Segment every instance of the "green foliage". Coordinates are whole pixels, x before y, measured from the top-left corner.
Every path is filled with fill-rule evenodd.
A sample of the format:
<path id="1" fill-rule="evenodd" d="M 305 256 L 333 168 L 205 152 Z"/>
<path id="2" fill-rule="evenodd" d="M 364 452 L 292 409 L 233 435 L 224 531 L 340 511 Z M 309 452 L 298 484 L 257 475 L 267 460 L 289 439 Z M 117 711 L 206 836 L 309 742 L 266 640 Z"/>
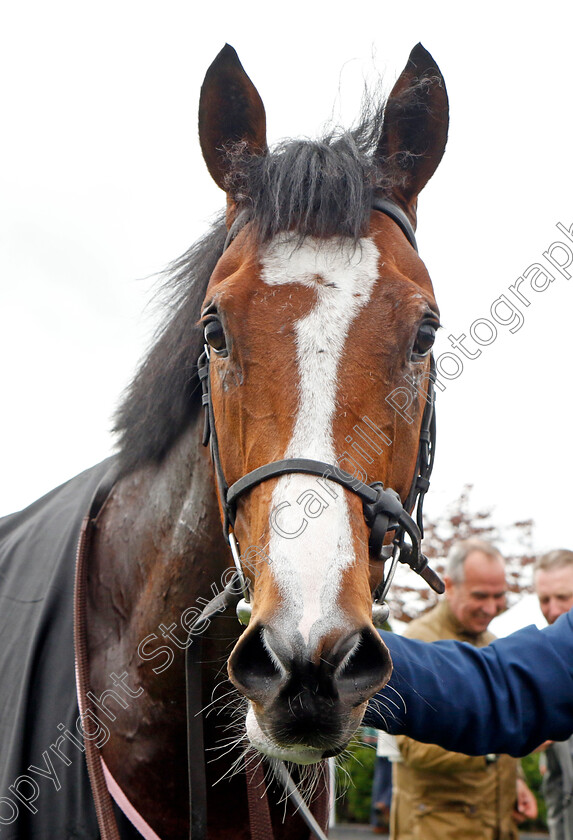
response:
<path id="1" fill-rule="evenodd" d="M 370 818 L 371 795 L 376 753 L 375 745 L 367 745 L 357 740 L 350 744 L 342 759 L 337 763 L 337 801 L 336 808 L 338 821 L 347 822 L 368 823 Z"/>

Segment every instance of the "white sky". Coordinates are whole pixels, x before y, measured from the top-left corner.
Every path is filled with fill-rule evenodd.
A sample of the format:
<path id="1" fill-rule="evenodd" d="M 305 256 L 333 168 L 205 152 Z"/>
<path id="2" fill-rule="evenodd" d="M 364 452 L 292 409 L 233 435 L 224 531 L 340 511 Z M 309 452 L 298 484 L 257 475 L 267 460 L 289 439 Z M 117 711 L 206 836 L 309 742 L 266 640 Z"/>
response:
<path id="1" fill-rule="evenodd" d="M 350 6 L 292 1 L 281 6 L 265 3 L 117 2 L 38 2 L 5 3 L 0 22 L 0 335 L 2 365 L 0 514 L 16 510 L 111 452 L 110 416 L 149 339 L 157 313 L 148 307 L 154 276 L 203 232 L 224 198 L 207 174 L 198 148 L 196 122 L 199 88 L 208 65 L 226 41 L 234 46 L 265 101 L 270 139 L 316 134 L 331 114 L 350 122 L 357 112 L 364 78 L 383 73 L 389 87 L 419 40 L 432 52 L 446 78 L 451 108 L 450 138 L 444 161 L 419 202 L 419 246 L 435 285 L 444 326 L 437 351 L 451 350 L 446 336 L 466 332 L 477 317 L 488 317 L 491 303 L 560 236 L 555 223 L 573 224 L 572 126 L 570 45 L 573 17 L 571 4 L 544 2 L 535 15 L 520 3 L 403 3 L 366 0 Z M 499 335 L 438 398 L 438 455 L 427 511 L 437 515 L 468 482 L 475 484 L 474 504 L 494 507 L 500 523 L 533 516 L 537 524 L 536 549 L 570 546 L 571 465 L 569 371 L 573 282 L 558 276 L 546 291 L 534 294 L 518 333 L 499 325 Z"/>

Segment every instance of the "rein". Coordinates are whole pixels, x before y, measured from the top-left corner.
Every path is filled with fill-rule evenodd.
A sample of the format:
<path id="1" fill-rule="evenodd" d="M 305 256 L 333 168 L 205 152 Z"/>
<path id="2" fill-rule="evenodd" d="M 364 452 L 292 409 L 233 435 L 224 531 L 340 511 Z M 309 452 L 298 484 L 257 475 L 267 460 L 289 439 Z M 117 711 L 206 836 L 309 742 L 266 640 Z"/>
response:
<path id="1" fill-rule="evenodd" d="M 106 475 L 95 492 L 88 512 L 82 524 L 77 550 L 74 595 L 74 642 L 76 685 L 79 711 L 82 718 L 88 712 L 93 713 L 93 704 L 87 695 L 90 688 L 87 637 L 86 605 L 87 597 L 87 564 L 98 517 L 115 482 L 116 476 L 113 471 Z M 94 741 L 89 736 L 84 739 L 86 760 L 98 824 L 102 840 L 120 840 L 111 797 L 104 773 L 102 757 Z"/>

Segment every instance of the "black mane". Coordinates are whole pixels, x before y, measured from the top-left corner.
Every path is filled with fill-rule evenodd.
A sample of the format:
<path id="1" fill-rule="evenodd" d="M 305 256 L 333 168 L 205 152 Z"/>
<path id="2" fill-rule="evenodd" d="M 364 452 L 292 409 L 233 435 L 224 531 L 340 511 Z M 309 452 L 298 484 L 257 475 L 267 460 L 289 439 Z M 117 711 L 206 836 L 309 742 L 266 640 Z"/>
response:
<path id="1" fill-rule="evenodd" d="M 260 243 L 266 242 L 281 231 L 292 230 L 298 238 L 337 236 L 351 237 L 355 241 L 367 231 L 374 194 L 387 195 L 391 186 L 373 157 L 381 131 L 382 107 L 372 107 L 357 129 L 343 133 L 331 133 L 318 141 L 287 141 L 263 157 L 248 157 L 241 145 L 230 150 L 231 172 L 228 187 L 240 208 L 248 208 L 253 229 Z M 226 233 L 225 223 L 221 217 L 208 234 L 172 265 L 167 285 L 171 288 L 170 315 L 128 389 L 116 415 L 114 429 L 118 436 L 121 471 L 125 474 L 146 463 L 160 461 L 196 414 L 201 404 L 196 365 L 203 344 L 202 331 L 197 325 L 207 284 L 223 249 Z"/>
<path id="2" fill-rule="evenodd" d="M 148 462 L 159 462 L 197 412 L 201 403 L 196 363 L 203 347 L 203 331 L 197 326 L 208 281 L 222 252 L 227 232 L 224 219 L 220 218 L 206 235 L 169 267 L 169 277 L 166 284 L 171 292 L 168 308 L 170 314 L 157 334 L 155 342 L 126 391 L 115 417 L 114 431 L 118 434 L 119 456 L 121 474 L 126 474 Z"/>

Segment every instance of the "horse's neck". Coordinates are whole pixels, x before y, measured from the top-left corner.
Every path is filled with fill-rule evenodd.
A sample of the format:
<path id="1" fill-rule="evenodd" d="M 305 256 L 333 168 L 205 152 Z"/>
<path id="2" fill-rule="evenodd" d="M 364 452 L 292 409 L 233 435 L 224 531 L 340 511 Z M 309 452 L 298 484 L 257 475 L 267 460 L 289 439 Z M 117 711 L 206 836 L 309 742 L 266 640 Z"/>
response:
<path id="1" fill-rule="evenodd" d="M 159 836 L 178 836 L 178 821 L 186 819 L 186 742 L 184 649 L 191 621 L 221 586 L 221 580 L 230 557 L 223 536 L 208 452 L 200 444 L 200 429 L 189 429 L 160 466 L 147 466 L 117 482 L 100 516 L 88 573 L 88 629 L 91 685 L 102 724 L 109 729 L 110 738 L 103 748 L 104 758 L 128 794 L 152 821 L 158 817 L 145 813 L 146 802 L 157 802 L 156 778 L 165 777 L 165 791 L 161 793 L 160 803 L 174 802 L 174 828 L 164 825 Z M 225 682 L 224 666 L 232 635 L 239 635 L 239 622 L 220 619 L 209 628 L 209 640 L 205 642 L 204 655 L 212 664 L 203 668 L 205 702 L 209 702 L 216 681 Z"/>
<path id="2" fill-rule="evenodd" d="M 138 647 L 141 640 L 158 629 L 160 624 L 179 623 L 184 612 L 201 598 L 210 597 L 212 584 L 218 584 L 228 560 L 228 551 L 223 540 L 211 466 L 207 450 L 201 447 L 199 429 L 194 427 L 185 434 L 160 465 L 149 465 L 121 479 L 114 488 L 101 514 L 89 573 L 90 611 L 89 622 L 91 638 L 99 625 L 108 640 L 111 632 L 119 640 Z"/>

